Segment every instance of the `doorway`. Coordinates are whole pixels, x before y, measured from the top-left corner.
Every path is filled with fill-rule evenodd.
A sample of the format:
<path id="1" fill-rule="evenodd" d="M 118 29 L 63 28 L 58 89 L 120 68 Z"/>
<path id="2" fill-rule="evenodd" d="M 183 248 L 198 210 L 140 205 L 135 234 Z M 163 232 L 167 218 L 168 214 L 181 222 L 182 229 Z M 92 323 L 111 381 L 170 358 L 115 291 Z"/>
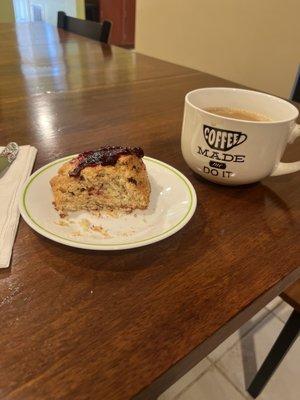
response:
<path id="1" fill-rule="evenodd" d="M 89 20 L 99 22 L 100 20 L 100 1 L 98 0 L 85 0 L 85 15 L 87 20 Z"/>
<path id="2" fill-rule="evenodd" d="M 67 15 L 75 17 L 77 16 L 77 4 L 76 0 L 13 0 L 13 4 L 15 17 L 15 21 L 18 23 L 23 22 L 32 22 L 43 21 L 55 25 L 57 24 L 57 11 L 65 11 Z"/>
<path id="3" fill-rule="evenodd" d="M 129 48 L 134 48 L 135 32 L 135 16 L 136 0 L 99 0 L 98 2 L 100 10 L 100 20 L 108 20 L 112 22 L 112 27 L 110 39 L 110 43 L 116 45 Z"/>

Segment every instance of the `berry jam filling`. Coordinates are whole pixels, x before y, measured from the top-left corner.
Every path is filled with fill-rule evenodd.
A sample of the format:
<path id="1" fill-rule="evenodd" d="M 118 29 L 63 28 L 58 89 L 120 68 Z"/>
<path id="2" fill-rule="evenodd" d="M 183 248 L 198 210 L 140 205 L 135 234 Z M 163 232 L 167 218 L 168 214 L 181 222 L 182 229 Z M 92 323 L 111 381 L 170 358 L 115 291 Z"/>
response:
<path id="1" fill-rule="evenodd" d="M 141 147 L 136 147 L 108 146 L 104 146 L 97 150 L 84 152 L 78 155 L 77 159 L 79 162 L 77 166 L 73 170 L 69 172 L 69 176 L 76 177 L 80 176 L 81 171 L 86 167 L 94 167 L 98 165 L 106 166 L 111 165 L 111 166 L 115 165 L 121 155 L 134 155 L 141 158 L 145 155 Z"/>

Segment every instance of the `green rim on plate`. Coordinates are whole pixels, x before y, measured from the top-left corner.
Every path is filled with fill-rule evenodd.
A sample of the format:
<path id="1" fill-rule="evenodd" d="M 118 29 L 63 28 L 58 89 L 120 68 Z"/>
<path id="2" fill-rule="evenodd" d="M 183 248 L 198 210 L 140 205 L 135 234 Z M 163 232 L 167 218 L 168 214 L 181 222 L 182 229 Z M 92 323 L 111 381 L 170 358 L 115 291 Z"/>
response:
<path id="1" fill-rule="evenodd" d="M 75 155 L 71 155 L 60 159 L 50 163 L 33 174 L 25 185 L 22 192 L 21 202 L 22 206 L 21 213 L 24 219 L 29 219 L 33 225 L 39 228 L 38 232 L 42 234 L 42 232 L 46 233 L 45 236 L 51 239 L 51 236 L 61 239 L 66 244 L 81 245 L 95 247 L 117 247 L 115 246 L 125 247 L 137 245 L 147 242 L 153 243 L 159 240 L 159 238 L 164 238 L 170 235 L 166 235 L 171 231 L 177 232 L 180 229 L 176 229 L 188 218 L 188 221 L 192 216 L 196 207 L 196 195 L 193 187 L 186 177 L 174 168 L 158 160 L 148 157 L 144 157 L 145 160 L 159 165 L 175 174 L 183 182 L 189 193 L 189 206 L 184 216 L 174 225 L 161 233 L 145 239 L 130 242 L 112 243 L 95 243 L 85 242 L 69 239 L 63 236 L 61 236 L 48 230 L 41 225 L 33 218 L 28 209 L 27 202 L 26 204 L 28 190 L 36 178 L 55 165 L 72 159 Z M 25 211 L 25 217 L 22 212 L 22 208 Z"/>

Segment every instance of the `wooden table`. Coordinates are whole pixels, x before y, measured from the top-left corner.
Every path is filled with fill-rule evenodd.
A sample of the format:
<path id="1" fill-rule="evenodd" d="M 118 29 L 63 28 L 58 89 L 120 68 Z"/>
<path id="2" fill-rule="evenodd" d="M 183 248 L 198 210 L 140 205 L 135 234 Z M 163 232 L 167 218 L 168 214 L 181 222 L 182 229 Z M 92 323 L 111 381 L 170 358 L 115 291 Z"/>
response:
<path id="1" fill-rule="evenodd" d="M 42 25 L 22 25 L 17 28 L 3 23 L 0 27 L 1 67 L 1 145 L 13 139 L 22 144 L 29 143 L 39 148 L 35 169 L 59 157 L 106 144 L 142 145 L 146 154 L 169 163 L 184 173 L 191 181 L 196 189 L 199 205 L 190 223 L 174 236 L 151 246 L 120 252 L 96 252 L 79 250 L 52 242 L 38 235 L 21 220 L 10 268 L 0 273 L 0 399 L 38 400 L 154 398 L 213 349 L 291 283 L 300 277 L 299 225 L 300 219 L 300 173 L 266 179 L 258 184 L 236 188 L 218 186 L 197 178 L 184 162 L 180 149 L 180 140 L 184 95 L 191 89 L 208 86 L 238 86 L 213 76 L 98 43 Z M 285 160 L 299 159 L 300 146 L 299 142 L 287 149 Z"/>

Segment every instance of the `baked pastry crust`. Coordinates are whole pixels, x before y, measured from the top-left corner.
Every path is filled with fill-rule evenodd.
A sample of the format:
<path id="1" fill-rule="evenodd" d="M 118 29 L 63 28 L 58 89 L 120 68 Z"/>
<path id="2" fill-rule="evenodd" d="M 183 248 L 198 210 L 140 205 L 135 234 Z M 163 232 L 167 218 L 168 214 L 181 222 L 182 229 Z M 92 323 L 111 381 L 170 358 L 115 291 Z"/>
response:
<path id="1" fill-rule="evenodd" d="M 63 216 L 74 211 L 85 210 L 93 212 L 110 211 L 121 211 L 130 212 L 136 209 L 146 209 L 149 204 L 151 190 L 146 168 L 142 160 L 143 152 L 141 148 L 135 148 L 111 147 L 107 146 L 98 150 L 89 152 L 83 153 L 61 166 L 57 175 L 52 178 L 50 182 L 54 197 L 54 205 L 57 211 Z"/>

